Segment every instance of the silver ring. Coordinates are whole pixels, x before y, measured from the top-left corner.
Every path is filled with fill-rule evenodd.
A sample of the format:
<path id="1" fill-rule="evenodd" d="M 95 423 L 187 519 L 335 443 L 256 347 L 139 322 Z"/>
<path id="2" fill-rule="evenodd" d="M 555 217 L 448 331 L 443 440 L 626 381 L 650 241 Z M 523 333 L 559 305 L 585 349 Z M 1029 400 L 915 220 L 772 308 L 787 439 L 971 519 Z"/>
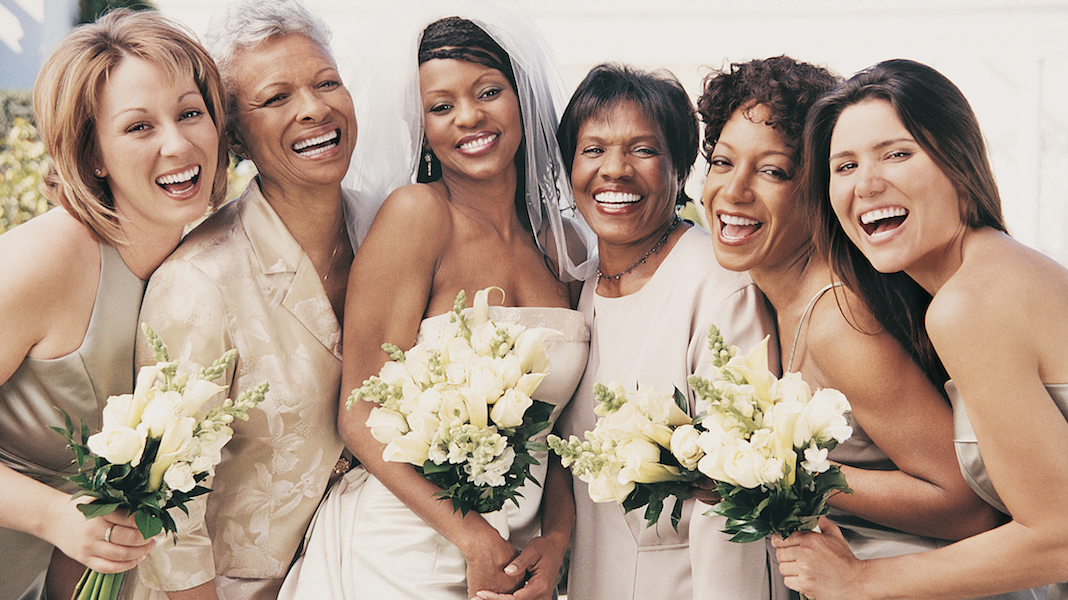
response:
<path id="1" fill-rule="evenodd" d="M 112 535 L 112 530 L 114 529 L 114 525 L 110 525 L 105 532 L 104 536 L 104 540 L 106 543 L 110 543 L 111 533 Z"/>

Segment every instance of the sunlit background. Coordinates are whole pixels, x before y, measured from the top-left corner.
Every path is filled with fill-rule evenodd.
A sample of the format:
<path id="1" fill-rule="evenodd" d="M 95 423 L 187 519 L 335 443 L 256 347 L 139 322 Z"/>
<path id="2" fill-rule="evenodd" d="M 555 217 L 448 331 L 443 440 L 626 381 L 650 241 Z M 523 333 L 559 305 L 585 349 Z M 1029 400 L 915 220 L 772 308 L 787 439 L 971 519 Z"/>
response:
<path id="1" fill-rule="evenodd" d="M 607 61 L 623 61 L 645 68 L 667 68 L 676 74 L 696 99 L 702 76 L 726 63 L 783 54 L 825 65 L 845 76 L 883 59 L 902 57 L 929 63 L 952 79 L 970 100 L 985 131 L 1012 234 L 1068 265 L 1068 0 L 901 0 L 895 3 L 865 0 L 533 0 L 509 3 L 528 13 L 551 45 L 573 88 L 591 66 Z M 0 0 L 0 89 L 29 88 L 44 57 L 69 29 L 76 5 L 75 0 Z M 327 19 L 334 31 L 334 47 L 343 63 L 354 36 L 387 21 L 391 11 L 404 10 L 404 0 L 305 0 L 308 6 Z M 211 17 L 222 4 L 217 0 L 154 0 L 157 7 L 203 35 Z M 691 196 L 698 197 L 704 170 L 700 165 L 688 185 Z"/>

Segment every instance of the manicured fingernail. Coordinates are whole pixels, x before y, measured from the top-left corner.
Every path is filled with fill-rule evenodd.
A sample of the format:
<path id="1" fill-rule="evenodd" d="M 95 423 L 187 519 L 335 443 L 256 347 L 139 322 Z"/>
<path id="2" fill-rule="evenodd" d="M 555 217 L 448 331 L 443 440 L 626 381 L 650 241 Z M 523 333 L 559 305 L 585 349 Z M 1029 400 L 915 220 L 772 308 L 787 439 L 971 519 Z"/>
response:
<path id="1" fill-rule="evenodd" d="M 505 573 L 509 575 L 513 575 L 517 573 L 519 569 L 518 568 L 517 566 L 510 564 L 504 570 Z"/>

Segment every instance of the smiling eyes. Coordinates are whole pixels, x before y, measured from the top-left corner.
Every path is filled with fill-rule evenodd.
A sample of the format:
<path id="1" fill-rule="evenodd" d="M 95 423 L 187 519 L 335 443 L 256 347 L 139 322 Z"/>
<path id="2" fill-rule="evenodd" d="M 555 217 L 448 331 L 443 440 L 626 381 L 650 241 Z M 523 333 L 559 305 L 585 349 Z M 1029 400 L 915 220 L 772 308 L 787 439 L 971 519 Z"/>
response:
<path id="1" fill-rule="evenodd" d="M 629 151 L 641 158 L 650 158 L 659 156 L 663 153 L 657 149 L 652 147 L 640 146 Z M 606 151 L 604 147 L 598 146 L 590 146 L 581 150 L 581 155 L 593 158 L 603 155 Z"/>
<path id="2" fill-rule="evenodd" d="M 183 121 L 199 117 L 205 114 L 204 110 L 197 108 L 184 110 L 179 114 L 178 121 Z M 151 128 L 152 124 L 149 122 L 137 122 L 125 128 L 124 132 L 128 134 L 143 132 Z"/>
<path id="3" fill-rule="evenodd" d="M 490 101 L 496 99 L 503 92 L 503 88 L 499 86 L 491 86 L 480 92 L 476 97 L 480 100 L 486 100 Z M 444 101 L 432 104 L 427 110 L 427 112 L 440 114 L 445 113 L 455 107 L 455 104 Z"/>
<path id="4" fill-rule="evenodd" d="M 784 182 L 793 180 L 793 175 L 786 170 L 773 165 L 769 165 L 758 168 L 756 172 L 770 177 L 775 180 Z M 727 159 L 720 156 L 716 156 L 711 159 L 709 163 L 710 167 L 710 172 L 723 173 L 731 169 L 734 165 Z"/>
<path id="5" fill-rule="evenodd" d="M 282 103 L 292 95 L 286 91 L 272 96 L 265 101 L 261 106 L 266 107 L 278 105 Z M 340 81 L 329 79 L 321 82 L 315 85 L 315 90 L 331 91 L 340 87 L 341 85 Z"/>
<path id="6" fill-rule="evenodd" d="M 900 162 L 911 158 L 916 152 L 911 150 L 900 149 L 891 151 L 882 156 L 882 161 L 893 162 Z M 837 174 L 847 174 L 858 167 L 857 161 L 853 160 L 846 160 L 836 166 L 832 166 L 832 171 Z"/>

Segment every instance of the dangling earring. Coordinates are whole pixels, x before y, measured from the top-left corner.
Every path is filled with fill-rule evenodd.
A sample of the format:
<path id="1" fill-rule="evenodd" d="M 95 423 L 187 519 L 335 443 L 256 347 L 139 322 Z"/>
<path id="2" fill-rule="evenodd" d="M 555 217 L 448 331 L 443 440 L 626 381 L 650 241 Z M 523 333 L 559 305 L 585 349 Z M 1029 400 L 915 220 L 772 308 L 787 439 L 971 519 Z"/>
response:
<path id="1" fill-rule="evenodd" d="M 432 158 L 431 150 L 427 150 L 424 154 L 424 160 L 426 164 L 426 176 L 429 180 L 433 175 Z"/>

